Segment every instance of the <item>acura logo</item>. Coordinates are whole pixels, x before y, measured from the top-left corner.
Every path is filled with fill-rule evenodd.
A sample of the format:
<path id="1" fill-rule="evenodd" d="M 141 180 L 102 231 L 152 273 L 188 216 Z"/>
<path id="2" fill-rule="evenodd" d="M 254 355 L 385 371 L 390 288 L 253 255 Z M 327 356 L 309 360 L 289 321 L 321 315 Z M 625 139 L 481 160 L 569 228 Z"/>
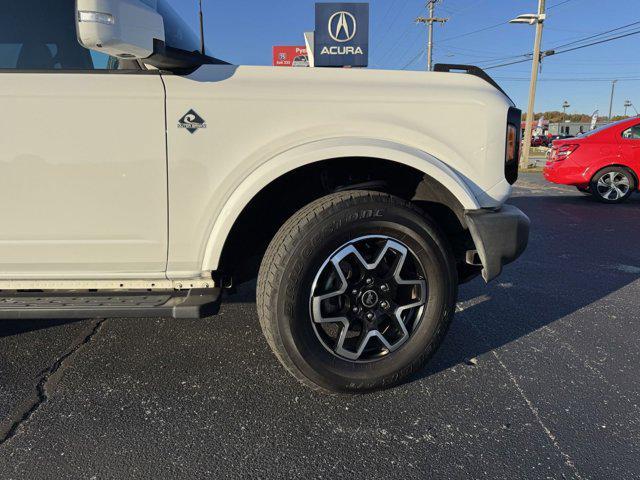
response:
<path id="1" fill-rule="evenodd" d="M 330 37 L 337 42 L 343 43 L 351 41 L 356 36 L 357 30 L 357 22 L 355 17 L 350 12 L 340 11 L 332 15 L 329 20 L 328 27 Z"/>

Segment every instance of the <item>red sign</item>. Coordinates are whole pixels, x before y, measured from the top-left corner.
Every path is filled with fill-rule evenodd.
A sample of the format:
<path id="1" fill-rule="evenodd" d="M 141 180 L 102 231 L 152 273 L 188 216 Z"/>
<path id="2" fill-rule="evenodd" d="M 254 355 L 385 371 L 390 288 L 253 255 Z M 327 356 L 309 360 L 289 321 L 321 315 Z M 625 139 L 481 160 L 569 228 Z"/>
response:
<path id="1" fill-rule="evenodd" d="M 309 61 L 306 47 L 302 46 L 273 46 L 273 65 L 281 67 L 309 67 Z"/>

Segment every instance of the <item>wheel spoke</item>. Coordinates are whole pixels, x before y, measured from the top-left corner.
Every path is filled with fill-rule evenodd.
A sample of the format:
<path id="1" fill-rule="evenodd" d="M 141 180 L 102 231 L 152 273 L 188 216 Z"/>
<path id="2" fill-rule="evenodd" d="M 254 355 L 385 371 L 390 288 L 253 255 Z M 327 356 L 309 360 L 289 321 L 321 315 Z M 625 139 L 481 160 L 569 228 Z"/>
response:
<path id="1" fill-rule="evenodd" d="M 609 172 L 601 176 L 598 180 L 596 185 L 598 194 L 603 198 L 610 201 L 615 201 L 620 200 L 628 194 L 631 187 L 631 181 L 625 173 L 621 171 L 612 171 L 614 172 Z"/>
<path id="2" fill-rule="evenodd" d="M 414 253 L 401 243 L 388 237 L 372 236 L 352 241 L 335 252 L 322 266 L 314 284 L 311 300 L 312 323 L 317 326 L 316 331 L 325 347 L 337 355 L 352 361 L 358 361 L 379 357 L 397 350 L 408 340 L 419 323 L 427 297 L 427 282 L 422 278 L 423 270 Z M 320 279 L 332 291 L 316 293 Z M 328 302 L 340 313 L 330 313 Z M 355 275 L 349 268 L 354 268 L 361 274 Z M 376 299 L 369 304 L 365 299 L 372 297 Z M 326 324 L 336 324 L 332 328 Z M 395 258 L 391 259 L 391 252 Z"/>
<path id="3" fill-rule="evenodd" d="M 312 298 L 313 320 L 317 323 L 343 323 L 348 329 L 349 322 L 346 317 L 323 318 L 322 309 L 322 304 L 324 301 L 344 295 L 348 287 L 348 283 L 337 260 L 333 259 L 330 262 L 333 266 L 341 282 L 340 288 L 336 291 L 317 296 L 313 296 Z"/>

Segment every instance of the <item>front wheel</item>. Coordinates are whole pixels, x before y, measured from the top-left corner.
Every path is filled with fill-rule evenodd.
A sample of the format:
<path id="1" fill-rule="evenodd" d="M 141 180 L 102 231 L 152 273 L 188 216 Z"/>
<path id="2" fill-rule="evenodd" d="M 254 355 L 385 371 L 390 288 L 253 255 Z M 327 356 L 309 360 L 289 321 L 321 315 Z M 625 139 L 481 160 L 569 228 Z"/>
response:
<path id="1" fill-rule="evenodd" d="M 350 191 L 329 195 L 303 208 L 284 225 L 270 244 L 260 269 L 257 296 L 261 325 L 269 344 L 280 361 L 298 380 L 315 389 L 327 392 L 360 393 L 397 385 L 424 365 L 440 345 L 454 314 L 458 283 L 454 260 L 446 238 L 432 221 L 411 204 L 395 197 L 377 192 Z"/>
<path id="2" fill-rule="evenodd" d="M 636 187 L 634 178 L 627 169 L 620 167 L 610 167 L 602 170 L 596 174 L 592 180 L 590 187 L 590 191 L 600 202 L 613 204 L 624 202 L 629 198 Z"/>

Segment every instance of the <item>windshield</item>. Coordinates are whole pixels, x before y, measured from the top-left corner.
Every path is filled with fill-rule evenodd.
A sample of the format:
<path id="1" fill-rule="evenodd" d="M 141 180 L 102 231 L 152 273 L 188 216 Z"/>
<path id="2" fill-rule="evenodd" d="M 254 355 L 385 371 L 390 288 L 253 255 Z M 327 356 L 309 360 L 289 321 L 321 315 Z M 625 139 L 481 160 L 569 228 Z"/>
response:
<path id="1" fill-rule="evenodd" d="M 189 52 L 193 52 L 200 51 L 201 46 L 199 36 L 196 32 L 197 19 L 195 18 L 192 26 L 180 15 L 176 11 L 170 4 L 171 0 L 141 0 L 147 5 L 156 10 L 163 17 L 165 32 L 165 43 L 167 47 L 171 47 Z"/>

